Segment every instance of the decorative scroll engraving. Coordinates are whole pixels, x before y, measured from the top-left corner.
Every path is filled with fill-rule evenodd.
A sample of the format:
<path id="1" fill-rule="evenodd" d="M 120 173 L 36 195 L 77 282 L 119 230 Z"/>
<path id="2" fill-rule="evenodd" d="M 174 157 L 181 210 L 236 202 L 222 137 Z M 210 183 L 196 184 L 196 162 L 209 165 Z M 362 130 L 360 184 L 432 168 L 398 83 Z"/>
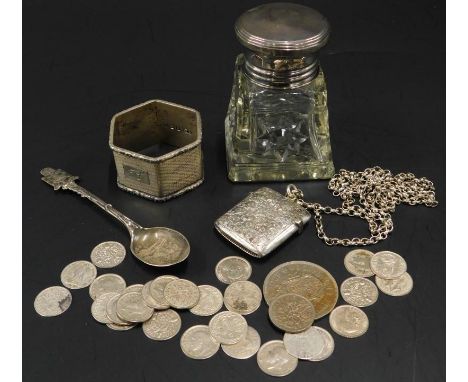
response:
<path id="1" fill-rule="evenodd" d="M 44 176 L 40 179 L 52 186 L 55 190 L 59 190 L 60 188 L 64 189 L 68 189 L 70 185 L 75 183 L 75 179 L 76 181 L 80 177 L 69 174 L 63 170 L 50 168 L 49 167 L 41 170 L 40 173 Z"/>

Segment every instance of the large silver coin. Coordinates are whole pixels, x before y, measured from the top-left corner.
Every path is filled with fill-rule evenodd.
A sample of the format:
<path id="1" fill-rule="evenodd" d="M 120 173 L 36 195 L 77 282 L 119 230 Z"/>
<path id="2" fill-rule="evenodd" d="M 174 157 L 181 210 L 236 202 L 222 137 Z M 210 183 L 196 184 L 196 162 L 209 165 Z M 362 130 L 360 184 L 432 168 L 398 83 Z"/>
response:
<path id="1" fill-rule="evenodd" d="M 114 267 L 118 265 L 124 260 L 126 253 L 125 247 L 121 243 L 113 241 L 109 241 L 98 244 L 92 251 L 91 254 L 91 260 L 93 264 L 100 268 L 110 268 Z"/>
<path id="2" fill-rule="evenodd" d="M 369 277 L 375 275 L 370 266 L 370 260 L 374 254 L 370 251 L 362 249 L 356 249 L 347 253 L 344 259 L 344 265 L 348 272 L 356 276 L 365 277 Z"/>
<path id="3" fill-rule="evenodd" d="M 261 340 L 260 336 L 257 331 L 253 328 L 249 326 L 245 338 L 241 339 L 238 343 L 229 345 L 223 343 L 221 346 L 224 352 L 229 356 L 236 359 L 247 359 L 251 357 L 256 354 L 261 344 Z"/>
<path id="4" fill-rule="evenodd" d="M 251 265 L 248 261 L 241 257 L 235 256 L 231 256 L 221 259 L 217 264 L 215 268 L 215 273 L 218 279 L 222 282 L 226 284 L 230 284 L 237 281 L 244 281 L 249 279 L 251 275 L 252 271 Z"/>
<path id="5" fill-rule="evenodd" d="M 394 279 L 399 277 L 405 273 L 407 269 L 407 265 L 405 260 L 399 255 L 393 252 L 389 251 L 382 251 L 374 254 L 372 258 L 370 263 L 372 271 L 379 277 L 385 279 Z"/>
<path id="6" fill-rule="evenodd" d="M 117 302 L 116 311 L 118 316 L 123 320 L 133 323 L 143 322 L 147 320 L 153 315 L 154 309 L 147 306 L 144 301 L 141 293 L 137 292 L 132 292 L 121 295 Z"/>
<path id="7" fill-rule="evenodd" d="M 360 277 L 352 277 L 347 279 L 341 284 L 340 291 L 343 298 L 348 304 L 353 305 L 359 307 L 365 307 L 369 306 L 373 304 L 377 301 L 378 297 L 378 290 L 375 284 L 370 280 L 366 278 Z"/>
<path id="8" fill-rule="evenodd" d="M 262 345 L 258 351 L 257 356 L 257 362 L 261 370 L 268 375 L 279 377 L 285 376 L 293 372 L 296 368 L 298 363 L 298 359 L 288 353 L 282 340 L 273 340 Z"/>
<path id="9" fill-rule="evenodd" d="M 91 312 L 94 319 L 99 322 L 105 324 L 112 323 L 112 320 L 108 317 L 107 312 L 107 305 L 110 299 L 114 297 L 120 295 L 117 293 L 105 293 L 96 298 L 93 302 L 91 308 Z"/>
<path id="10" fill-rule="evenodd" d="M 126 283 L 124 279 L 120 276 L 116 274 L 108 273 L 109 274 L 104 274 L 96 278 L 91 284 L 89 288 L 89 294 L 93 300 L 105 293 L 109 293 L 113 292 L 118 293 L 122 293 L 126 287 Z"/>
<path id="11" fill-rule="evenodd" d="M 182 279 L 178 279 L 168 283 L 164 290 L 164 297 L 171 307 L 179 309 L 188 309 L 194 307 L 198 302 L 200 297 L 200 293 L 197 285 L 192 282 L 188 280 Z"/>
<path id="12" fill-rule="evenodd" d="M 117 314 L 117 302 L 121 295 L 117 293 L 114 293 L 114 296 L 109 299 L 106 308 L 106 312 L 107 316 L 111 322 L 112 323 L 119 325 L 127 325 L 131 323 L 121 319 Z"/>
<path id="13" fill-rule="evenodd" d="M 224 303 L 228 310 L 244 315 L 250 314 L 258 309 L 261 304 L 262 296 L 261 290 L 255 283 L 248 281 L 236 281 L 227 287 L 224 294 Z"/>
<path id="14" fill-rule="evenodd" d="M 169 309 L 162 311 L 155 311 L 150 319 L 144 322 L 142 326 L 143 331 L 146 336 L 151 339 L 156 340 L 167 340 L 175 336 L 179 331 L 181 327 L 181 319 L 178 313 L 171 309 Z"/>
<path id="15" fill-rule="evenodd" d="M 305 261 L 292 261 L 281 264 L 273 269 L 266 277 L 263 286 L 263 294 L 267 304 L 270 304 L 274 298 L 287 293 L 291 293 L 300 295 L 308 299 L 314 306 L 317 320 L 329 313 L 335 307 L 338 297 L 338 287 L 334 278 L 329 272 L 319 265 Z"/>
<path id="16" fill-rule="evenodd" d="M 308 359 L 316 357 L 322 352 L 325 345 L 325 341 L 323 335 L 316 327 L 313 326 L 302 332 L 292 334 L 290 333 L 285 333 L 283 339 L 284 344 L 289 354 L 290 354 L 300 359 Z"/>
<path id="17" fill-rule="evenodd" d="M 187 356 L 194 359 L 207 359 L 214 355 L 219 349 L 220 345 L 210 334 L 210 329 L 205 325 L 198 325 L 188 328 L 181 337 L 180 344 L 183 353 Z"/>
<path id="18" fill-rule="evenodd" d="M 330 357 L 334 350 L 334 340 L 330 333 L 326 330 L 320 327 L 314 326 L 314 328 L 320 332 L 323 338 L 324 342 L 324 346 L 321 352 L 317 355 L 308 359 L 310 361 L 322 361 L 329 357 Z"/>
<path id="19" fill-rule="evenodd" d="M 83 288 L 89 286 L 93 282 L 96 277 L 97 273 L 97 269 L 91 262 L 85 261 L 79 260 L 81 261 L 76 261 L 69 264 L 62 270 L 61 275 L 61 281 L 64 286 L 70 289 L 78 289 Z"/>
<path id="20" fill-rule="evenodd" d="M 112 330 L 119 331 L 124 331 L 129 330 L 135 327 L 136 325 L 137 324 L 133 324 L 121 325 L 113 323 L 106 324 L 106 326 Z"/>
<path id="21" fill-rule="evenodd" d="M 166 275 L 158 277 L 152 281 L 149 288 L 149 292 L 154 301 L 155 309 L 167 309 L 171 306 L 167 301 L 164 296 L 164 290 L 168 283 L 178 279 L 178 277 L 170 275 Z"/>
<path id="22" fill-rule="evenodd" d="M 284 294 L 274 299 L 269 306 L 269 317 L 272 323 L 278 328 L 286 332 L 293 333 L 301 332 L 307 329 L 312 325 L 316 313 L 313 305 L 309 300 L 302 296 L 294 294 Z"/>
<path id="23" fill-rule="evenodd" d="M 63 313 L 70 307 L 72 300 L 72 296 L 69 290 L 61 286 L 53 286 L 45 289 L 40 292 L 36 297 L 34 301 L 34 307 L 37 313 L 42 316 L 47 317 L 55 316 L 59 315 Z"/>
<path id="24" fill-rule="evenodd" d="M 210 316 L 218 312 L 222 308 L 223 304 L 223 296 L 221 292 L 216 288 L 212 286 L 208 285 L 199 285 L 198 288 L 200 293 L 200 297 L 198 303 L 193 307 L 190 310 L 191 313 L 199 316 Z"/>
<path id="25" fill-rule="evenodd" d="M 170 306 L 165 304 L 163 305 L 161 304 L 153 298 L 150 291 L 153 280 L 144 284 L 144 285 L 140 292 L 142 295 L 144 302 L 150 307 L 156 309 L 166 309 Z"/>
<path id="26" fill-rule="evenodd" d="M 329 317 L 330 326 L 334 332 L 344 337 L 353 338 L 361 336 L 368 330 L 369 322 L 366 314 L 359 308 L 349 305 L 341 305 L 334 309 L 331 313 Z"/>
<path id="27" fill-rule="evenodd" d="M 388 280 L 380 278 L 381 277 L 376 276 L 376 283 L 379 289 L 384 293 L 391 296 L 402 296 L 406 295 L 410 293 L 413 287 L 413 281 L 411 276 L 406 272 L 403 275 L 395 279 Z"/>
<path id="28" fill-rule="evenodd" d="M 248 326 L 244 317 L 237 313 L 229 311 L 224 311 L 217 314 L 210 320 L 209 325 L 211 336 L 216 340 L 222 344 L 235 344 L 242 340 L 246 335 Z"/>
<path id="29" fill-rule="evenodd" d="M 143 284 L 133 284 L 131 285 L 126 287 L 124 291 L 123 290 L 123 295 L 124 293 L 135 292 L 142 292 L 142 290 L 144 286 Z"/>

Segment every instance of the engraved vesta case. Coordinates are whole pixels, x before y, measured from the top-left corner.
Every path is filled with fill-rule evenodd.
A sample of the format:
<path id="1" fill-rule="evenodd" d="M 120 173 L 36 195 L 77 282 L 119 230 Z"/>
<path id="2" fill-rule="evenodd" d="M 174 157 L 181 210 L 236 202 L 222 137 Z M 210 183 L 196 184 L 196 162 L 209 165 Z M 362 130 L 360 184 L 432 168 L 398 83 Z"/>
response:
<path id="1" fill-rule="evenodd" d="M 318 11 L 301 5 L 289 3 L 272 3 L 253 8 L 240 16 L 235 25 L 236 35 L 245 49 L 236 59 L 233 87 L 225 124 L 228 177 L 234 182 L 320 179 L 333 177 L 334 172 L 331 151 L 328 122 L 327 93 L 324 74 L 318 60 L 318 50 L 327 43 L 329 35 L 329 23 Z"/>

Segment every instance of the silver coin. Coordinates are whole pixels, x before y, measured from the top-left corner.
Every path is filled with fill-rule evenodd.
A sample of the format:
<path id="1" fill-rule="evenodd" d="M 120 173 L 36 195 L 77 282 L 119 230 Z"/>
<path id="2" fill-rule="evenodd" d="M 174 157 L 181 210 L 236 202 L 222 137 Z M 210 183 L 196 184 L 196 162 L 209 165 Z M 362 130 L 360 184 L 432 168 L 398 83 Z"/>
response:
<path id="1" fill-rule="evenodd" d="M 330 333 L 326 330 L 320 327 L 314 326 L 314 328 L 320 332 L 323 338 L 325 344 L 321 352 L 317 355 L 313 357 L 308 359 L 310 361 L 322 361 L 329 357 L 330 357 L 334 350 L 334 342 L 333 338 Z"/>
<path id="2" fill-rule="evenodd" d="M 93 264 L 100 268 L 110 268 L 114 267 L 118 265 L 124 260 L 126 253 L 125 247 L 121 243 L 113 241 L 109 241 L 98 244 L 92 251 L 91 254 L 91 260 Z"/>
<path id="3" fill-rule="evenodd" d="M 96 298 L 93 302 L 91 308 L 91 312 L 94 319 L 99 322 L 105 324 L 112 323 L 112 320 L 108 317 L 107 312 L 107 305 L 110 299 L 115 296 L 119 296 L 119 293 L 105 293 Z"/>
<path id="4" fill-rule="evenodd" d="M 209 327 L 205 325 L 197 325 L 189 328 L 181 335 L 180 345 L 183 352 L 186 356 L 195 359 L 207 359 L 214 355 L 218 351 L 220 344 L 211 336 Z"/>
<path id="5" fill-rule="evenodd" d="M 133 328 L 137 325 L 135 324 L 133 324 L 121 325 L 113 323 L 106 324 L 108 328 L 109 328 L 116 331 L 125 331 Z"/>
<path id="6" fill-rule="evenodd" d="M 168 283 L 164 290 L 164 297 L 171 307 L 179 309 L 188 309 L 194 307 L 198 302 L 200 297 L 200 293 L 197 285 L 192 282 L 188 280 L 182 279 L 178 279 Z"/>
<path id="7" fill-rule="evenodd" d="M 376 276 L 376 283 L 379 289 L 384 293 L 391 296 L 403 296 L 409 294 L 413 288 L 413 281 L 411 276 L 406 272 L 403 275 L 395 279 L 388 280 L 380 278 L 381 277 Z"/>
<path id="8" fill-rule="evenodd" d="M 116 311 L 119 317 L 123 320 L 133 323 L 143 322 L 147 320 L 153 315 L 154 309 L 147 306 L 144 301 L 141 293 L 137 292 L 132 292 L 121 295 L 119 299 L 117 300 Z"/>
<path id="9" fill-rule="evenodd" d="M 104 274 L 96 278 L 91 284 L 89 288 L 89 293 L 92 299 L 95 299 L 101 295 L 105 293 L 109 293 L 113 292 L 118 293 L 122 293 L 126 287 L 125 280 L 120 276 L 116 274 L 108 273 L 109 274 Z"/>
<path id="10" fill-rule="evenodd" d="M 304 331 L 309 328 L 312 324 L 316 315 L 314 305 L 306 298 L 300 295 L 290 293 L 278 296 L 270 304 L 268 312 L 271 322 L 278 328 L 286 332 L 292 333 L 296 333 Z"/>
<path id="11" fill-rule="evenodd" d="M 142 326 L 143 331 L 146 336 L 151 339 L 156 340 L 167 340 L 175 336 L 179 331 L 181 327 L 181 319 L 179 314 L 175 311 L 171 309 L 168 309 L 163 311 L 155 311 L 150 319 L 144 322 Z"/>
<path id="12" fill-rule="evenodd" d="M 224 258 L 218 262 L 215 268 L 215 273 L 218 279 L 222 282 L 226 284 L 230 284 L 236 281 L 244 281 L 249 279 L 252 273 L 252 269 L 250 263 L 245 259 L 241 257 L 235 256 L 231 256 Z"/>
<path id="13" fill-rule="evenodd" d="M 91 262 L 85 261 L 79 260 L 81 261 L 76 261 L 69 264 L 62 270 L 61 275 L 61 281 L 64 286 L 70 289 L 78 289 L 83 288 L 89 286 L 93 282 L 96 277 L 97 273 L 97 269 Z"/>
<path id="14" fill-rule="evenodd" d="M 382 251 L 376 253 L 372 256 L 370 264 L 373 272 L 379 277 L 385 279 L 394 279 L 399 277 L 405 273 L 407 269 L 407 265 L 405 260 L 399 255 L 393 252 L 389 251 Z"/>
<path id="15" fill-rule="evenodd" d="M 251 357 L 256 354 L 261 344 L 261 340 L 260 336 L 257 331 L 253 328 L 249 326 L 245 338 L 241 339 L 238 343 L 229 345 L 227 344 L 222 344 L 221 346 L 224 352 L 229 356 L 236 359 L 247 359 Z"/>
<path id="16" fill-rule="evenodd" d="M 45 289 L 40 292 L 36 297 L 34 301 L 34 307 L 37 313 L 42 316 L 46 317 L 50 317 L 59 315 L 63 313 L 70 307 L 72 300 L 72 296 L 69 290 L 61 286 L 53 286 Z"/>
<path id="17" fill-rule="evenodd" d="M 223 296 L 221 292 L 216 288 L 212 286 L 208 285 L 199 285 L 198 288 L 200 293 L 200 297 L 198 303 L 193 307 L 190 310 L 191 313 L 199 316 L 210 316 L 218 312 L 222 308 L 223 304 Z"/>
<path id="18" fill-rule="evenodd" d="M 212 337 L 222 344 L 234 344 L 245 338 L 248 326 L 244 317 L 237 313 L 229 311 L 222 311 L 224 312 L 217 313 L 210 321 L 208 326 Z"/>
<path id="19" fill-rule="evenodd" d="M 236 281 L 227 287 L 224 294 L 224 303 L 228 310 L 244 315 L 252 313 L 260 307 L 262 299 L 262 291 L 257 285 L 249 281 Z"/>
<path id="20" fill-rule="evenodd" d="M 146 305 L 147 305 L 152 308 L 157 309 L 167 309 L 166 306 L 159 303 L 152 296 L 150 292 L 151 285 L 153 281 L 154 280 L 148 281 L 150 282 L 145 283 L 141 291 L 140 292 Z M 169 307 L 169 304 L 167 304 L 167 307 Z"/>
<path id="21" fill-rule="evenodd" d="M 368 330 L 369 324 L 367 316 L 360 308 L 349 305 L 341 305 L 336 308 L 330 313 L 329 320 L 332 330 L 336 333 L 344 337 L 353 338 L 361 336 Z"/>
<path id="22" fill-rule="evenodd" d="M 296 368 L 298 363 L 298 359 L 288 353 L 282 340 L 273 340 L 262 345 L 258 351 L 257 356 L 257 362 L 261 370 L 268 375 L 279 377 L 285 376 L 293 372 Z"/>
<path id="23" fill-rule="evenodd" d="M 343 298 L 348 304 L 353 305 L 359 307 L 365 307 L 369 306 L 373 304 L 377 301 L 378 297 L 378 290 L 375 284 L 370 280 L 366 278 L 360 277 L 352 277 L 347 279 L 341 284 L 340 289 L 341 294 Z"/>
<path id="24" fill-rule="evenodd" d="M 139 292 L 141 293 L 144 286 L 143 284 L 133 284 L 131 285 L 126 287 L 122 294 L 132 292 Z"/>
<path id="25" fill-rule="evenodd" d="M 167 309 L 171 306 L 167 301 L 164 296 L 164 290 L 167 284 L 170 282 L 178 279 L 178 277 L 170 275 L 164 275 L 157 278 L 151 282 L 149 289 L 149 293 L 153 299 L 152 304 L 154 304 L 155 309 Z"/>
<path id="26" fill-rule="evenodd" d="M 344 265 L 348 272 L 356 276 L 365 277 L 369 277 L 375 275 L 370 266 L 370 260 L 374 254 L 370 251 L 362 249 L 356 249 L 347 253 L 344 259 Z"/>
<path id="27" fill-rule="evenodd" d="M 291 334 L 293 333 L 285 333 L 283 339 L 284 344 L 288 353 L 300 359 L 308 359 L 316 357 L 322 352 L 325 345 L 325 341 L 323 335 L 316 327 L 312 326 L 306 330 L 302 332 Z"/>
<path id="28" fill-rule="evenodd" d="M 106 307 L 106 313 L 111 323 L 119 325 L 126 325 L 130 324 L 130 323 L 121 319 L 117 314 L 117 302 L 121 295 L 117 293 L 114 293 L 114 296 L 109 299 L 107 304 Z"/>

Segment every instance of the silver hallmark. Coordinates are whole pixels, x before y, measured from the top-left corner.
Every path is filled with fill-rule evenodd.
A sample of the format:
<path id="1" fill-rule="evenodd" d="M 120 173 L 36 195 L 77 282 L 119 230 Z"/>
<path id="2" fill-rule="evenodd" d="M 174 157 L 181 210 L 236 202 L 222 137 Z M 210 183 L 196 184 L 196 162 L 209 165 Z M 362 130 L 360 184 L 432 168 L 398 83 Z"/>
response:
<path id="1" fill-rule="evenodd" d="M 135 180 L 141 183 L 150 184 L 150 181 L 148 172 L 143 170 L 138 169 L 127 165 L 123 165 L 124 175 L 125 177 L 130 179 Z"/>

